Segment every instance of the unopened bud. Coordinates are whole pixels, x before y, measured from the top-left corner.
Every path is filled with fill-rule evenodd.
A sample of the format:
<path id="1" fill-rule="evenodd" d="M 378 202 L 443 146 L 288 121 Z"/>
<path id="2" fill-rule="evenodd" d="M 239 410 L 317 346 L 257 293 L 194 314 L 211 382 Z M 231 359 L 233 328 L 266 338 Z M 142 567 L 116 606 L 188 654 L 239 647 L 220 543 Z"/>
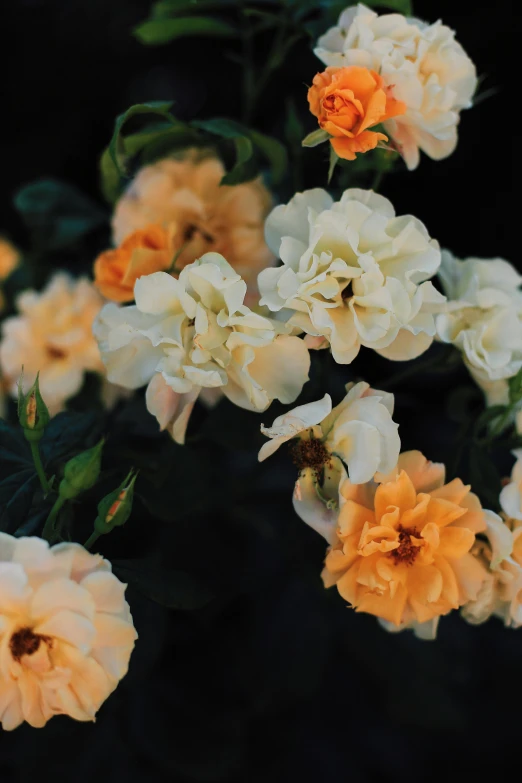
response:
<path id="1" fill-rule="evenodd" d="M 91 488 L 98 480 L 101 468 L 102 451 L 104 443 L 103 437 L 95 446 L 79 454 L 68 461 L 65 466 L 64 475 L 59 487 L 59 494 L 66 499 L 70 499 L 75 497 L 82 492 Z"/>
<path id="2" fill-rule="evenodd" d="M 39 373 L 26 395 L 22 391 L 23 375 L 20 377 L 18 388 L 18 410 L 19 422 L 23 428 L 25 437 L 29 441 L 39 441 L 43 435 L 44 430 L 50 419 L 49 412 L 40 392 L 39 385 Z"/>
<path id="3" fill-rule="evenodd" d="M 115 527 L 125 524 L 131 514 L 133 502 L 134 485 L 138 474 L 131 470 L 119 487 L 101 500 L 98 506 L 98 513 L 94 525 L 95 529 L 98 534 L 105 534 L 111 532 Z"/>

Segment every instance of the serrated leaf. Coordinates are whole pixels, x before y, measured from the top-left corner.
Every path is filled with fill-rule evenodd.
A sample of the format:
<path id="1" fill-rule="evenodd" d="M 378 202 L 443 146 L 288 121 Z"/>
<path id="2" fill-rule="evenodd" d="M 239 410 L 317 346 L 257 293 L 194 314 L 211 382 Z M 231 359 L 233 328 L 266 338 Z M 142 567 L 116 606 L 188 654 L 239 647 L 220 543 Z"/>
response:
<path id="1" fill-rule="evenodd" d="M 303 139 L 301 143 L 303 147 L 314 147 L 319 145 L 329 140 L 330 137 L 328 133 L 322 129 L 319 128 L 309 134 Z"/>
<path id="2" fill-rule="evenodd" d="M 95 413 L 90 412 L 84 413 L 78 413 L 70 411 L 65 411 L 55 416 L 46 428 L 40 447 L 42 458 L 45 464 L 50 461 L 55 462 L 64 461 L 75 453 L 88 447 L 100 437 L 102 423 Z"/>
<path id="3" fill-rule="evenodd" d="M 150 19 L 138 25 L 134 30 L 134 36 L 142 43 L 146 45 L 161 45 L 182 37 L 196 36 L 201 37 L 213 37 L 220 38 L 233 37 L 237 35 L 236 29 L 231 25 L 218 19 L 210 17 L 197 16 L 195 17 L 180 17 L 156 19 Z"/>
<path id="4" fill-rule="evenodd" d="M 114 572 L 122 581 L 132 586 L 148 598 L 165 607 L 185 611 L 199 609 L 207 605 L 214 597 L 211 591 L 193 576 L 184 571 L 163 568 L 153 561 L 145 559 L 136 559 L 132 560 L 117 560 L 112 562 Z"/>
<path id="5" fill-rule="evenodd" d="M 85 235 L 107 222 L 108 217 L 105 211 L 73 185 L 59 180 L 48 179 L 34 182 L 22 188 L 15 194 L 14 204 L 31 234 L 33 243 L 38 250 L 55 251 L 72 245 Z"/>

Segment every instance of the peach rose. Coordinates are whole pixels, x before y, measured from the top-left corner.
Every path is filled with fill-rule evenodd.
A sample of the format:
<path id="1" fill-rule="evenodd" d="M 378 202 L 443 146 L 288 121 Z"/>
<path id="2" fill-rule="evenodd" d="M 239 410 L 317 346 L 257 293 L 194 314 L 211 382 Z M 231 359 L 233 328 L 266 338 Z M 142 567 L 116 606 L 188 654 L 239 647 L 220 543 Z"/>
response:
<path id="1" fill-rule="evenodd" d="M 271 207 L 271 197 L 260 178 L 234 186 L 220 185 L 225 169 L 221 161 L 207 151 L 187 149 L 180 156 L 163 159 L 142 168 L 116 205 L 112 222 L 114 243 L 119 244 L 135 231 L 153 223 L 168 227 L 174 226 L 174 247 L 177 252 L 182 249 L 176 264 L 180 270 L 208 252 L 221 253 L 248 285 L 247 303 L 250 307 L 259 297 L 257 290 L 257 275 L 263 268 L 274 265 L 275 259 L 264 239 L 264 221 Z"/>
<path id="2" fill-rule="evenodd" d="M 122 242 L 118 248 L 101 253 L 95 262 L 94 269 L 95 285 L 104 297 L 115 302 L 127 302 L 134 300 L 134 284 L 138 277 L 160 271 L 165 271 L 171 266 L 175 253 L 173 246 L 173 230 L 157 225 L 149 225 L 143 229 L 136 230 Z"/>
<path id="3" fill-rule="evenodd" d="M 329 67 L 323 72 L 316 75 L 308 92 L 308 99 L 311 113 L 318 118 L 320 127 L 330 135 L 330 141 L 335 152 L 341 159 L 354 160 L 357 153 L 363 153 L 375 148 L 380 141 L 388 141 L 388 137 L 383 133 L 369 130 L 373 126 L 405 112 L 406 108 L 404 103 L 393 98 L 391 94 L 391 87 L 386 87 L 382 79 L 375 71 L 360 66 L 350 66 L 341 68 Z"/>
<path id="4" fill-rule="evenodd" d="M 398 628 L 427 623 L 476 598 L 486 576 L 485 568 L 470 552 L 475 540 L 475 534 L 486 529 L 485 514 L 477 497 L 458 478 L 444 485 L 444 467 L 428 462 L 419 451 L 401 454 L 397 467 L 390 476 L 378 476 L 381 482 L 356 486 L 346 479 L 340 490 L 340 508 L 336 541 L 327 554 L 323 578 L 326 587 L 336 584 L 339 592 L 356 610 L 373 614 Z"/>

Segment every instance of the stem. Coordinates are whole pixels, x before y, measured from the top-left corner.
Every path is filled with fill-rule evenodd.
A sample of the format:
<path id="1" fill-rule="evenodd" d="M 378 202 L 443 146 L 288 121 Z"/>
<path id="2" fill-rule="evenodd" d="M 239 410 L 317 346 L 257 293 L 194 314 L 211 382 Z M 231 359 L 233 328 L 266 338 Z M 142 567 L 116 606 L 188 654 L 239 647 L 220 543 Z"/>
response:
<path id="1" fill-rule="evenodd" d="M 58 515 L 66 501 L 66 499 L 59 494 L 54 504 L 45 523 L 41 537 L 50 542 L 54 535 L 55 531 L 55 525 Z"/>
<path id="2" fill-rule="evenodd" d="M 381 169 L 381 170 L 377 171 L 375 175 L 370 189 L 374 191 L 374 192 L 378 192 L 378 190 L 381 185 L 385 175 L 385 171 Z"/>
<path id="3" fill-rule="evenodd" d="M 93 546 L 96 541 L 97 541 L 101 534 L 95 531 L 91 534 L 91 535 L 87 540 L 84 545 L 84 548 L 88 550 L 89 549 Z"/>
<path id="4" fill-rule="evenodd" d="M 51 489 L 46 477 L 41 458 L 38 443 L 37 441 L 30 441 L 30 446 L 34 464 L 38 476 L 43 490 L 45 495 L 50 493 Z"/>

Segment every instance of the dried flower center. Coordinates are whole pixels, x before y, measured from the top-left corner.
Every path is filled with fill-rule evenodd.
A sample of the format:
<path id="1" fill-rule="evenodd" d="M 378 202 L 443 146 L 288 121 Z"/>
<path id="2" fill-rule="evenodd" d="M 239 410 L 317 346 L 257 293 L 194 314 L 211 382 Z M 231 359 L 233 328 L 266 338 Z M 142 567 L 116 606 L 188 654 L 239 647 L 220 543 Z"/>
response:
<path id="1" fill-rule="evenodd" d="M 396 563 L 404 563 L 407 565 L 412 565 L 415 560 L 420 549 L 420 546 L 413 544 L 411 538 L 413 536 L 418 536 L 418 532 L 416 528 L 404 528 L 400 525 L 398 528 L 399 536 L 399 546 L 395 549 L 391 550 L 389 554 L 394 559 Z"/>
<path id="2" fill-rule="evenodd" d="M 28 627 L 24 627 L 15 632 L 10 639 L 9 646 L 13 659 L 19 662 L 24 655 L 34 655 L 38 650 L 42 641 L 46 642 L 50 646 L 52 646 L 52 639 L 47 636 L 35 634 L 32 629 Z"/>
<path id="3" fill-rule="evenodd" d="M 66 353 L 62 349 L 52 346 L 47 346 L 46 351 L 48 358 L 51 359 L 58 360 L 66 358 Z"/>
<path id="4" fill-rule="evenodd" d="M 309 439 L 299 439 L 291 445 L 291 450 L 292 460 L 300 472 L 306 468 L 312 468 L 318 478 L 325 465 L 329 464 L 332 457 L 322 441 L 316 438 Z"/>

